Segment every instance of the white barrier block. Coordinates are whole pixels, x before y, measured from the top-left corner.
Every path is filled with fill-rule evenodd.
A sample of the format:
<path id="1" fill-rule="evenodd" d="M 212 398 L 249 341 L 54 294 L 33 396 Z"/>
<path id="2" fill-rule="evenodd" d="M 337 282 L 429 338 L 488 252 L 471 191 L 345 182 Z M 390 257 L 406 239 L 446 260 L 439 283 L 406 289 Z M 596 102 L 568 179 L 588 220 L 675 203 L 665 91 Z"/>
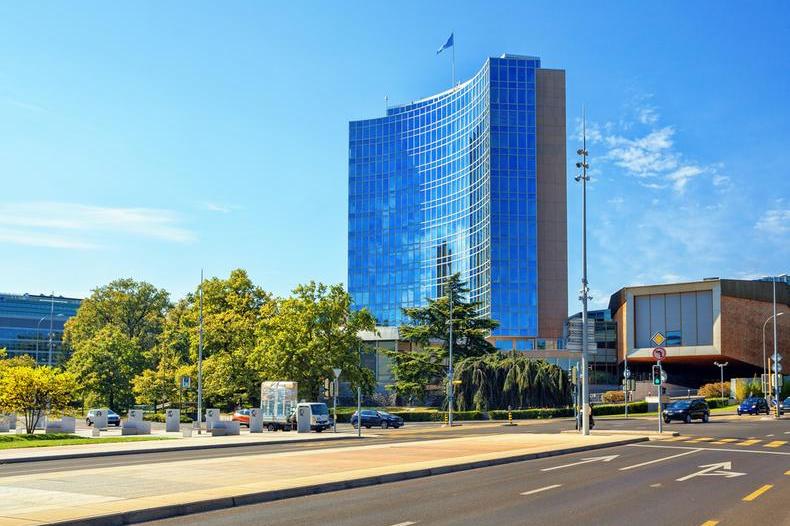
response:
<path id="1" fill-rule="evenodd" d="M 61 427 L 64 433 L 76 433 L 76 418 L 68 416 L 63 416 L 61 420 Z"/>
<path id="2" fill-rule="evenodd" d="M 11 428 L 10 427 L 10 420 L 9 415 L 3 414 L 1 415 L 0 416 L 0 432 L 9 432 Z"/>
<path id="3" fill-rule="evenodd" d="M 101 431 L 99 428 L 93 427 L 91 430 L 91 436 L 94 437 L 100 437 L 101 435 Z"/>
<path id="4" fill-rule="evenodd" d="M 252 408 L 250 411 L 249 429 L 250 433 L 263 433 L 263 416 L 261 408 Z"/>
<path id="5" fill-rule="evenodd" d="M 130 409 L 128 412 L 128 419 L 129 421 L 138 422 L 142 422 L 143 420 L 143 411 L 139 409 Z"/>
<path id="6" fill-rule="evenodd" d="M 230 421 L 222 423 L 225 425 L 226 435 L 232 435 L 236 436 L 240 435 L 240 422 L 236 421 Z"/>
<path id="7" fill-rule="evenodd" d="M 206 410 L 206 418 L 205 418 L 207 430 L 211 431 L 214 424 L 220 421 L 220 413 L 219 409 L 213 408 Z"/>
<path id="8" fill-rule="evenodd" d="M 97 429 L 103 430 L 107 430 L 107 422 L 108 408 L 98 408 L 93 410 L 93 427 Z"/>
<path id="9" fill-rule="evenodd" d="M 180 409 L 166 409 L 166 432 L 180 432 Z"/>

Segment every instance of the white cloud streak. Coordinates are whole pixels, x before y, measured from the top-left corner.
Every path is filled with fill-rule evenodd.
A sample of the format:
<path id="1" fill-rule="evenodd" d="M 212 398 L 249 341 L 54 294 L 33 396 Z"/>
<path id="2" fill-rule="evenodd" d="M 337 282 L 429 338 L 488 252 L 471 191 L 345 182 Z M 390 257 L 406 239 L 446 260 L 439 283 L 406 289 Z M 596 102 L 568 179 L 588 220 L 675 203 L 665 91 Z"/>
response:
<path id="1" fill-rule="evenodd" d="M 790 234 L 790 209 L 773 209 L 765 211 L 755 224 L 755 229 L 772 235 L 781 236 Z"/>
<path id="2" fill-rule="evenodd" d="M 96 248 L 100 245 L 90 239 L 97 236 L 111 234 L 115 236 L 125 235 L 179 243 L 187 243 L 195 240 L 195 234 L 180 225 L 180 217 L 173 211 L 160 209 L 144 208 L 103 207 L 75 203 L 55 202 L 25 202 L 19 203 L 0 204 L 0 241 L 17 244 L 42 247 L 80 249 Z"/>

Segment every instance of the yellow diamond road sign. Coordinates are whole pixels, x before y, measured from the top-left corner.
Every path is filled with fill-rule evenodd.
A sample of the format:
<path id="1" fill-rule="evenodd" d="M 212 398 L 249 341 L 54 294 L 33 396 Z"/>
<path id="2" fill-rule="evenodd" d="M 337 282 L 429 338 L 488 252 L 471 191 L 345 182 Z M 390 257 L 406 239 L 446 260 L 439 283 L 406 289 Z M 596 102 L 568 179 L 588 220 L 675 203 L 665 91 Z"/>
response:
<path id="1" fill-rule="evenodd" d="M 665 338 L 661 332 L 657 332 L 653 335 L 652 340 L 656 346 L 660 346 L 665 342 Z"/>

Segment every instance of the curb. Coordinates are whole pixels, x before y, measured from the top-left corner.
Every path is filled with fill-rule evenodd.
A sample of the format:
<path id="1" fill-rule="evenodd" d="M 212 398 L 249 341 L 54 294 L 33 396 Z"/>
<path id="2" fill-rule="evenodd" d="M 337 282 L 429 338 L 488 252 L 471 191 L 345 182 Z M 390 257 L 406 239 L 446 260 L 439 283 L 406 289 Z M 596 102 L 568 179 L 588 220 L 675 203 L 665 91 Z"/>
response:
<path id="1" fill-rule="evenodd" d="M 211 444 L 175 447 L 162 447 L 147 449 L 124 450 L 95 452 L 67 453 L 42 457 L 24 457 L 0 460 L 0 465 L 33 462 L 40 462 L 60 460 L 117 456 L 156 453 L 213 449 L 222 449 L 226 448 L 260 446 L 301 443 L 315 443 L 327 441 L 348 440 L 358 440 L 358 437 L 337 437 L 327 436 L 313 440 L 302 440 L 290 439 L 268 442 Z"/>
<path id="2" fill-rule="evenodd" d="M 574 447 L 545 452 L 524 454 L 487 460 L 467 462 L 453 465 L 407 471 L 383 475 L 366 477 L 337 482 L 304 486 L 279 490 L 271 490 L 236 496 L 163 506 L 159 507 L 56 522 L 52 523 L 61 526 L 121 526 L 248 505 L 376 485 L 500 465 L 626 445 L 649 441 L 645 436 L 608 443 Z"/>

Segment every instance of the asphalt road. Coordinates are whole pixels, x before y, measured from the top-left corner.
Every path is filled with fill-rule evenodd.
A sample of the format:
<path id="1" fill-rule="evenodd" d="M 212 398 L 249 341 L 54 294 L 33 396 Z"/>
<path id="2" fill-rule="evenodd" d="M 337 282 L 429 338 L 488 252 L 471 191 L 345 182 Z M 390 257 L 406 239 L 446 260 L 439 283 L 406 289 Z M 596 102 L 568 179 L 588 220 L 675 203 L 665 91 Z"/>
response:
<path id="1" fill-rule="evenodd" d="M 425 478 L 249 506 L 147 523 L 151 526 L 172 526 L 188 523 L 211 526 L 316 524 L 370 526 L 535 524 L 557 526 L 581 523 L 631 526 L 635 524 L 720 526 L 748 524 L 790 525 L 790 420 L 774 421 L 757 418 L 703 425 L 671 424 L 688 434 L 668 441 L 637 444 Z"/>
<path id="2" fill-rule="evenodd" d="M 260 454 L 346 447 L 351 444 L 358 444 L 355 439 L 284 444 L 264 444 L 229 448 L 122 455 L 84 459 L 56 460 L 0 465 L 0 477 L 78 469 L 82 469 L 212 458 L 220 458 L 250 454 Z M 574 422 L 571 418 L 548 421 L 529 421 L 514 427 L 483 425 L 469 423 L 450 429 L 434 423 L 408 424 L 403 428 L 383 430 L 377 429 L 363 430 L 363 435 L 378 435 L 364 439 L 364 444 L 374 444 L 424 440 L 486 434 L 493 432 L 516 433 L 553 433 L 574 428 Z M 663 426 L 665 430 L 676 431 L 689 436 L 709 436 L 735 438 L 765 437 L 767 442 L 776 425 L 785 425 L 790 432 L 790 418 L 776 423 L 768 417 L 752 416 L 734 417 L 714 416 L 708 424 L 696 423 L 689 424 L 675 423 Z M 597 419 L 595 430 L 633 430 L 654 431 L 658 428 L 656 418 L 640 418 L 623 419 Z M 339 426 L 339 430 L 351 431 L 350 426 Z M 790 434 L 784 437 L 790 442 Z"/>

